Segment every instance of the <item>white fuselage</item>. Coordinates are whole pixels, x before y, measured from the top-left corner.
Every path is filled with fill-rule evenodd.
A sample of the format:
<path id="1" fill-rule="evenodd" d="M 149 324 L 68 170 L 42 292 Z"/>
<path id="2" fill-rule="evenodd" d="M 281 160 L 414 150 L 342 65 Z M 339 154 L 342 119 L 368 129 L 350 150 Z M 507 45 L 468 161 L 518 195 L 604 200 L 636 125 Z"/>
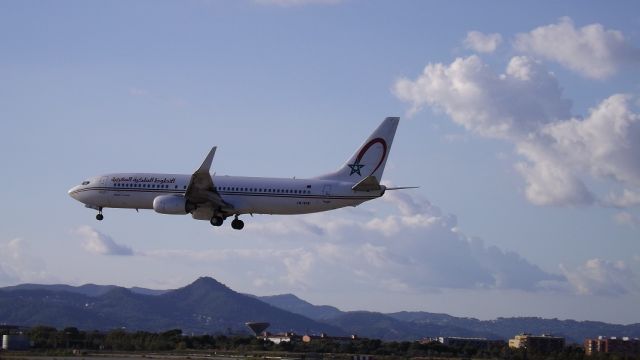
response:
<path id="1" fill-rule="evenodd" d="M 353 184 L 334 180 L 308 179 L 295 179 L 225 176 L 212 176 L 216 191 L 224 201 L 233 206 L 235 214 L 304 214 L 330 210 L 348 206 L 356 206 L 366 201 L 382 196 L 385 189 L 365 192 L 352 190 Z M 110 208 L 153 209 L 153 202 L 156 197 L 164 195 L 184 195 L 192 175 L 137 173 L 115 173 L 94 177 L 68 191 L 70 196 L 92 208 Z M 195 219 L 209 220 L 216 209 L 204 207 L 195 210 L 192 214 Z"/>

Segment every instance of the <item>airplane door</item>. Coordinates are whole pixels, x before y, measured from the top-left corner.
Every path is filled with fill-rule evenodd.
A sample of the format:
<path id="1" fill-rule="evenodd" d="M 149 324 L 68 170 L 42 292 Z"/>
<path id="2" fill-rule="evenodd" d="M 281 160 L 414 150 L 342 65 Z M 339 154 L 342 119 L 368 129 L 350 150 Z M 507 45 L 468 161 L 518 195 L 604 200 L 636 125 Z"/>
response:
<path id="1" fill-rule="evenodd" d="M 105 205 L 102 206 L 110 206 L 110 200 L 108 196 L 108 193 L 106 189 L 108 180 L 108 176 L 104 176 L 100 178 L 99 182 L 99 186 L 102 188 L 99 192 L 100 201 Z"/>
<path id="2" fill-rule="evenodd" d="M 108 177 L 106 176 L 102 177 L 101 177 L 99 181 L 101 187 L 107 187 L 107 183 Z M 101 193 L 105 193 L 105 190 L 102 190 Z"/>
<path id="3" fill-rule="evenodd" d="M 331 185 L 325 185 L 323 188 L 322 192 L 325 197 L 327 197 L 327 198 L 324 198 L 323 201 L 325 203 L 330 203 L 331 201 L 328 197 L 329 196 L 331 195 Z"/>

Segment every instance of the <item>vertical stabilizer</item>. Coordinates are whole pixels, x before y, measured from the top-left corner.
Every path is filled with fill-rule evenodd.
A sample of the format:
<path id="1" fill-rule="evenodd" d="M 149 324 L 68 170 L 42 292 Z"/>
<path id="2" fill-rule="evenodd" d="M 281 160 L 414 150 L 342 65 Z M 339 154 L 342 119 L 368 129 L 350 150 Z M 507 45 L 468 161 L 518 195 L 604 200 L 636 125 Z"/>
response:
<path id="1" fill-rule="evenodd" d="M 368 181 L 374 181 L 379 182 L 381 179 L 397 127 L 399 121 L 399 117 L 387 117 L 346 162 L 346 163 L 335 172 L 318 177 L 318 178 L 349 182 L 356 184 L 369 177 Z"/>

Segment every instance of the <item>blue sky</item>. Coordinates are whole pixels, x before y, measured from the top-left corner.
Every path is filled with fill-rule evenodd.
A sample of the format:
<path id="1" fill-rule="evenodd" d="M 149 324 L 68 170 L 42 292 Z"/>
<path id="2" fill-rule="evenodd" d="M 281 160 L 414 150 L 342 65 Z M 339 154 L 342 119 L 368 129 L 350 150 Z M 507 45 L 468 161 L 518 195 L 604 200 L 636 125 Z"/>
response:
<path id="1" fill-rule="evenodd" d="M 38 2 L 5 0 L 0 5 L 0 150 L 4 182 L 0 212 L 0 286 L 24 282 L 84 284 L 93 283 L 166 288 L 180 287 L 203 275 L 212 276 L 237 290 L 261 295 L 292 292 L 312 302 L 348 309 L 434 311 L 483 318 L 523 315 L 599 320 L 623 323 L 640 322 L 636 304 L 640 301 L 640 70 L 640 7 L 635 1 L 601 2 L 569 1 L 542 5 L 538 2 L 249 0 L 243 1 Z M 313 176 L 337 168 L 386 115 L 402 118 L 383 180 L 396 185 L 419 185 L 421 189 L 392 194 L 354 209 L 294 217 L 260 216 L 247 219 L 242 233 L 181 217 L 161 216 L 148 211 L 106 210 L 104 222 L 95 222 L 94 213 L 68 197 L 66 190 L 92 175 L 121 171 L 192 173 L 213 145 L 219 146 L 213 167 L 218 174 L 293 177 Z"/>

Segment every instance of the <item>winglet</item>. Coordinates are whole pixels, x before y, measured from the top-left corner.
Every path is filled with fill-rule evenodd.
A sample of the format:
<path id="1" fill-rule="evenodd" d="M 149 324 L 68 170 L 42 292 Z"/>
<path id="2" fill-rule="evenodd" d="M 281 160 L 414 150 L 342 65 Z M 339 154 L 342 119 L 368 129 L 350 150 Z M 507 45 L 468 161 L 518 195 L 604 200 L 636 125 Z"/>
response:
<path id="1" fill-rule="evenodd" d="M 212 163 L 213 158 L 215 154 L 217 147 L 218 146 L 214 146 L 210 151 L 200 167 L 199 168 L 195 173 L 197 174 L 202 173 L 209 173 Z"/>

